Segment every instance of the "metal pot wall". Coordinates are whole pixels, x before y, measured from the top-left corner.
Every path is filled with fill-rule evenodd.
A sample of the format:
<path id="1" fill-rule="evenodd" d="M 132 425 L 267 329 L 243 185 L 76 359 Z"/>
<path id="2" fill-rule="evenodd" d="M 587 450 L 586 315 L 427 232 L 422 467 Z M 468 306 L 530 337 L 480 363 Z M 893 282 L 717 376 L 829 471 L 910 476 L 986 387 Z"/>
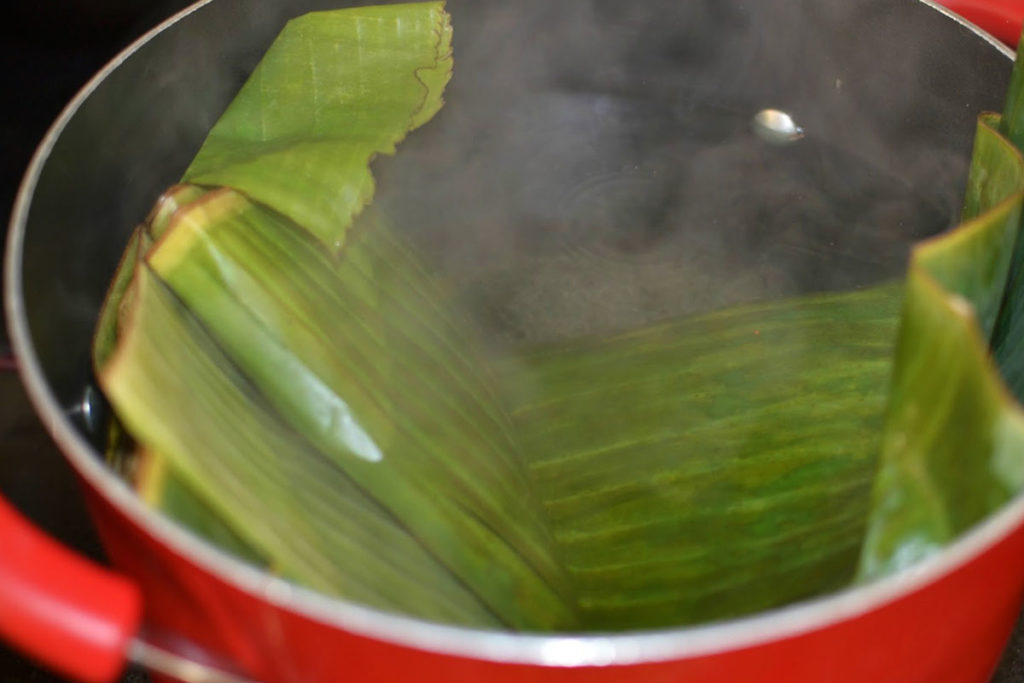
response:
<path id="1" fill-rule="evenodd" d="M 585 280 L 596 262 L 634 281 L 694 246 L 655 229 L 623 232 L 614 217 L 671 205 L 691 223 L 746 202 L 760 218 L 740 217 L 734 245 L 709 228 L 700 241 L 737 254 L 707 289 L 721 294 L 711 303 L 658 295 L 622 298 L 621 309 L 642 312 L 630 325 L 707 306 L 818 289 L 844 289 L 899 275 L 909 243 L 955 223 L 977 113 L 1001 107 L 1011 66 L 1009 51 L 928 3 L 915 0 L 794 0 L 618 3 L 595 0 L 492 2 L 451 0 L 458 64 L 445 111 L 391 159 L 378 163 L 382 207 L 415 224 L 425 245 L 464 245 L 436 253 L 460 284 L 473 288 L 482 271 L 501 271 L 500 286 L 482 287 L 482 308 L 501 311 L 498 333 L 538 339 L 561 335 L 565 317 L 557 308 L 525 314 L 514 301 L 544 299 L 568 267 Z M 184 678 L 206 675 L 175 655 L 264 680 L 579 681 L 861 681 L 982 683 L 991 674 L 1024 598 L 1024 499 L 1018 499 L 936 557 L 884 581 L 744 619 L 700 627 L 632 634 L 531 636 L 453 628 L 381 613 L 289 585 L 229 557 L 148 510 L 101 461 L 96 449 L 97 402 L 89 381 L 88 346 L 97 310 L 128 233 L 163 188 L 175 181 L 224 107 L 287 17 L 340 4 L 318 0 L 209 0 L 174 18 L 141 39 L 90 82 L 56 122 L 31 164 L 14 212 L 7 249 L 5 303 L 10 333 L 28 394 L 82 481 L 91 513 L 118 576 L 84 565 L 38 536 L 0 501 L 0 535 L 9 551 L 0 556 L 0 634 L 69 675 L 92 681 L 112 678 L 127 655 Z M 796 144 L 750 125 L 764 109 L 790 112 L 806 136 Z M 799 233 L 795 239 L 844 244 L 797 257 L 775 246 L 795 236 L 785 230 L 812 219 L 820 234 Z M 590 330 L 616 324 L 576 299 L 571 307 Z M 719 288 L 737 267 L 761 273 L 752 289 Z M 461 239 L 476 225 L 493 225 L 487 245 Z M 572 259 L 537 259 L 549 241 Z M 795 184 L 828 204 L 791 200 Z M 679 285 L 658 275 L 664 293 Z M 580 234 L 578 216 L 597 229 Z"/>

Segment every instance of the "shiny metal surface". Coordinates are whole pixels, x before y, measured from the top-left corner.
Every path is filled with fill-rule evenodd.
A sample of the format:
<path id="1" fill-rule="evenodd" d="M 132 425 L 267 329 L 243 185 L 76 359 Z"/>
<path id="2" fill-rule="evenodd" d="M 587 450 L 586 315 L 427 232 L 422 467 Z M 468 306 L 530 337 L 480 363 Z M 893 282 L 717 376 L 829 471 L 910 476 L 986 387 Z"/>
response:
<path id="1" fill-rule="evenodd" d="M 751 124 L 756 134 L 766 142 L 777 145 L 787 145 L 802 139 L 805 135 L 805 130 L 795 122 L 790 114 L 776 109 L 764 109 L 757 113 L 753 119 Z"/>
<path id="2" fill-rule="evenodd" d="M 243 678 L 185 657 L 141 639 L 134 639 L 130 644 L 127 659 L 144 667 L 148 670 L 185 683 L 252 683 L 249 679 Z"/>

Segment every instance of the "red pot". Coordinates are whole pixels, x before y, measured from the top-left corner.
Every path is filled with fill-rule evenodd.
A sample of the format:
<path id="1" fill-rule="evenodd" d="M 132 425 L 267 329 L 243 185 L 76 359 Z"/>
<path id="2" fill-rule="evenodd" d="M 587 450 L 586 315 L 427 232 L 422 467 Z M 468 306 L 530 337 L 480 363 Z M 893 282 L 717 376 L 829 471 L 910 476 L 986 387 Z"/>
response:
<path id="1" fill-rule="evenodd" d="M 751 617 L 699 627 L 633 634 L 533 636 L 452 628 L 379 612 L 295 587 L 231 558 L 147 509 L 127 486 L 104 466 L 81 422 L 71 418 L 64 406 L 79 405 L 87 377 L 88 343 L 95 313 L 125 236 L 163 186 L 172 183 L 255 59 L 281 25 L 276 19 L 319 6 L 314 0 L 263 5 L 253 0 L 208 0 L 177 16 L 140 39 L 93 79 L 60 116 L 37 152 L 18 196 L 7 245 L 5 305 L 12 341 L 29 397 L 81 480 L 89 508 L 116 574 L 74 558 L 32 529 L 20 515 L 0 500 L 0 636 L 68 676 L 93 681 L 113 679 L 128 656 L 184 680 L 199 680 L 210 667 L 258 679 L 288 681 L 532 681 L 722 681 L 982 683 L 992 674 L 1024 599 L 1024 498 L 1018 498 L 938 555 L 883 581 Z M 734 60 L 723 73 L 748 78 L 740 85 L 718 76 L 701 81 L 730 103 L 748 94 L 762 104 L 802 111 L 805 128 L 838 137 L 840 130 L 826 130 L 842 106 L 856 105 L 857 118 L 842 121 L 842 132 L 863 128 L 876 131 L 880 157 L 873 162 L 901 170 L 919 183 L 932 182 L 932 169 L 917 167 L 904 145 L 907 121 L 934 146 L 946 145 L 965 164 L 977 111 L 999 108 L 1010 68 L 1009 53 L 921 1 L 775 0 L 735 4 L 734 12 L 773 13 L 792 22 L 770 38 L 786 44 L 776 60 Z M 1008 0 L 949 3 L 1009 41 L 1019 32 L 1024 3 Z M 745 39 L 765 40 L 756 21 L 741 21 L 720 39 L 729 59 L 738 59 Z M 459 35 L 473 33 L 459 18 L 485 10 L 450 2 Z M 712 4 L 693 3 L 686 10 L 715 16 Z M 543 3 L 523 3 L 518 12 L 549 12 Z M 517 14 L 495 2 L 491 16 Z M 228 79 L 207 66 L 227 64 Z M 901 67 L 914 63 L 913 79 Z"/>
<path id="2" fill-rule="evenodd" d="M 1016 46 L 1021 34 L 1022 18 L 1024 11 L 1024 5 L 1018 0 L 942 0 L 945 6 L 985 29 L 1000 40 L 1010 45 Z"/>

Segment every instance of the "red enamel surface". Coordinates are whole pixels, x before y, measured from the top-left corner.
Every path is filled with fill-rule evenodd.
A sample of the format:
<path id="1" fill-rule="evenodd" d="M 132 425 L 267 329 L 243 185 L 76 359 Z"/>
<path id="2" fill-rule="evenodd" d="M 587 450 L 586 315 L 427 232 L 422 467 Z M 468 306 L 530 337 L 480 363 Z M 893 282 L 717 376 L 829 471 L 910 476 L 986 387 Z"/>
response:
<path id="1" fill-rule="evenodd" d="M 125 579 L 75 555 L 46 536 L 0 497 L 0 636 L 35 658 L 65 675 L 88 681 L 112 680 L 122 669 L 126 644 L 138 628 L 140 615 L 140 597 L 137 588 Z"/>
<path id="2" fill-rule="evenodd" d="M 381 681 L 415 680 L 425 683 L 514 683 L 576 682 L 603 683 L 615 681 L 707 683 L 769 681 L 792 683 L 986 683 L 995 668 L 1018 613 L 1024 589 L 1024 529 L 1018 529 L 973 562 L 938 581 L 863 616 L 783 640 L 706 657 L 651 663 L 628 668 L 549 668 L 502 664 L 425 652 L 362 637 L 279 608 L 225 584 L 140 531 L 98 496 L 92 495 L 91 508 L 114 563 L 138 582 L 146 596 L 146 622 L 185 635 L 195 644 L 233 660 L 252 676 L 271 681 Z"/>
<path id="3" fill-rule="evenodd" d="M 939 0 L 939 2 L 987 31 L 1000 40 L 1012 46 L 1016 46 L 1021 35 L 1024 18 L 1024 0 Z"/>

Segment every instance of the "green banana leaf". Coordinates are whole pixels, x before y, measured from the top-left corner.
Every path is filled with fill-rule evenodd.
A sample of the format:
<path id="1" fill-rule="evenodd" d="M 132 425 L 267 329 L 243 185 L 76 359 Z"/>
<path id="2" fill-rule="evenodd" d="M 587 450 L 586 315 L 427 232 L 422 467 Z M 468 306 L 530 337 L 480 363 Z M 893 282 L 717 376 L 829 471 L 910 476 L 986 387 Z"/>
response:
<path id="1" fill-rule="evenodd" d="M 260 555 L 202 498 L 193 491 L 180 476 L 176 475 L 162 455 L 151 450 L 132 454 L 132 477 L 139 495 L 145 502 L 222 549 L 258 566 L 267 567 L 267 561 Z"/>
<path id="2" fill-rule="evenodd" d="M 206 193 L 198 186 L 178 185 L 171 188 L 161 196 L 145 222 L 132 232 L 100 310 L 92 344 L 92 361 L 95 368 L 104 366 L 116 346 L 120 331 L 124 324 L 124 309 L 130 305 L 132 294 L 131 290 L 136 264 L 152 245 L 155 239 L 163 235 L 177 210 L 191 203 Z"/>
<path id="3" fill-rule="evenodd" d="M 669 323 L 607 339 L 593 339 L 534 353 L 525 360 L 534 383 L 515 415 L 531 471 L 578 594 L 584 623 L 591 629 L 614 630 L 668 626 L 736 616 L 842 587 L 851 580 L 863 535 L 876 459 L 901 295 L 898 284 L 853 293 L 831 294 L 762 304 Z"/>
<path id="4" fill-rule="evenodd" d="M 1017 353 L 1014 340 L 1022 339 L 1024 334 L 1024 240 L 1018 238 L 1006 286 L 1005 295 L 998 321 L 991 340 L 997 363 L 1006 382 L 1018 401 L 1024 401 L 1024 354 Z M 1014 68 L 1007 100 L 1002 117 L 998 121 L 999 132 L 1019 150 L 1024 149 L 1024 61 L 1019 54 Z"/>
<path id="5" fill-rule="evenodd" d="M 387 222 L 365 209 L 375 189 L 368 164 L 438 112 L 451 71 L 451 23 L 439 2 L 314 13 L 289 23 L 206 140 L 180 185 L 170 190 L 131 238 L 100 315 L 92 353 L 100 382 L 131 438 L 111 448 L 134 453 L 126 470 L 147 502 L 231 552 L 317 590 L 438 621 L 529 630 L 623 630 L 694 623 L 739 616 L 871 579 L 926 557 L 1000 506 L 1024 485 L 1024 421 L 1009 392 L 1024 393 L 1024 356 L 1014 348 L 1024 321 L 1024 244 L 1019 240 L 1024 164 L 1017 149 L 1024 125 L 1024 74 L 1016 72 L 1005 115 L 981 118 L 961 228 L 914 249 L 905 286 L 891 283 L 856 292 L 813 295 L 671 321 L 607 338 L 585 338 L 537 349 L 488 350 L 443 283 Z"/>
<path id="6" fill-rule="evenodd" d="M 533 464 L 546 508 L 580 597 L 584 622 L 610 628 L 642 627 L 733 617 L 843 585 L 856 571 L 860 580 L 869 580 L 917 561 L 954 539 L 1018 493 L 1024 484 L 1024 433 L 1019 409 L 999 372 L 1019 388 L 1022 288 L 1020 239 L 1024 164 L 1018 150 L 999 133 L 1000 126 L 1012 136 L 1022 123 L 985 114 L 980 120 L 966 199 L 963 226 L 919 246 L 912 253 L 895 352 L 876 364 L 853 348 L 844 357 L 841 337 L 808 348 L 782 342 L 779 384 L 821 381 L 805 402 L 773 398 L 791 412 L 779 410 L 761 383 L 772 388 L 773 373 L 757 365 L 761 351 L 750 346 L 731 347 L 699 320 L 677 324 L 678 335 L 629 334 L 630 340 L 603 358 L 582 346 L 541 368 L 541 407 L 526 410 L 527 453 L 551 452 Z M 824 312 L 823 324 L 837 330 L 858 317 L 856 294 L 837 295 Z M 833 518 L 829 488 L 849 484 L 851 516 Z M 852 333 L 887 350 L 894 329 L 879 315 L 877 337 L 865 329 Z M 796 462 L 815 473 L 804 480 L 773 477 L 772 465 Z M 750 424 L 762 423 L 742 458 L 728 458 L 743 448 L 730 449 L 730 439 L 743 439 Z M 787 453 L 790 434 L 813 433 L 799 448 Z M 658 340 L 651 362 L 643 362 L 645 337 Z M 692 462 L 693 472 L 713 472 L 703 483 L 679 462 Z M 529 410 L 545 413 L 539 428 L 530 425 Z M 554 412 L 566 411 L 559 429 L 550 429 Z M 895 303 L 892 289 L 881 288 L 882 303 Z M 666 374 L 683 378 L 674 392 Z M 671 346 L 692 346 L 673 359 Z M 1018 67 L 1014 88 L 1020 89 L 1024 74 Z M 853 457 L 842 459 L 842 446 L 850 446 Z M 804 321 L 790 321 L 796 335 Z"/>
<path id="7" fill-rule="evenodd" d="M 147 256 L 147 263 L 211 332 L 239 368 L 291 426 L 388 511 L 497 612 L 511 593 L 520 596 L 515 609 L 534 612 L 529 622 L 511 621 L 514 626 L 555 618 L 562 599 L 547 585 L 560 582 L 560 567 L 549 555 L 545 526 L 537 513 L 504 418 L 493 404 L 493 393 L 468 362 L 466 335 L 449 327 L 421 296 L 412 267 L 393 247 L 382 225 L 351 235 L 340 263 L 295 225 L 229 190 L 219 190 L 177 214 L 175 224 Z"/>
<path id="8" fill-rule="evenodd" d="M 404 135 L 431 119 L 442 105 L 441 94 L 452 73 L 451 24 L 441 1 L 414 4 L 379 6 L 310 14 L 289 22 L 209 135 L 183 179 L 198 185 L 234 187 L 295 221 L 336 252 L 342 248 L 353 217 L 371 200 L 375 186 L 368 165 L 377 154 L 391 154 Z"/>
<path id="9" fill-rule="evenodd" d="M 234 529 L 245 542 L 260 551 L 280 573 L 322 591 L 343 594 L 366 604 L 461 623 L 499 623 L 451 572 L 425 551 L 421 543 L 329 460 L 306 442 L 280 417 L 224 353 L 219 345 L 147 266 L 136 267 L 133 318 L 100 376 L 101 384 L 130 433 L 174 462 L 175 472 Z M 165 400 L 185 394 L 189 400 Z"/>
<path id="10" fill-rule="evenodd" d="M 873 493 L 872 510 L 858 575 L 864 581 L 906 567 L 937 551 L 1017 494 L 1024 485 L 1024 416 L 1000 373 L 1001 369 L 1012 383 L 1018 377 L 1021 360 L 1018 331 L 1021 324 L 1019 287 L 1021 206 L 1024 199 L 1024 159 L 1014 144 L 1000 134 L 1000 116 L 984 115 L 979 122 L 962 226 L 950 233 L 917 246 L 912 255 L 885 423 L 881 459 Z M 1016 69 L 1015 88 L 1024 73 Z"/>
<path id="11" fill-rule="evenodd" d="M 95 350 L 99 379 L 125 425 L 142 445 L 138 486 L 153 504 L 212 539 L 231 537 L 239 555 L 260 557 L 283 574 L 324 591 L 441 620 L 526 628 L 566 628 L 575 625 L 574 603 L 514 445 L 504 413 L 456 318 L 431 297 L 424 268 L 380 226 L 349 230 L 354 208 L 318 207 L 314 217 L 297 197 L 311 186 L 259 185 L 283 167 L 280 155 L 341 188 L 373 186 L 367 165 L 373 154 L 393 151 L 395 141 L 435 113 L 450 72 L 450 27 L 440 3 L 310 14 L 290 23 L 211 134 L 186 177 L 206 182 L 231 182 L 261 201 L 258 205 L 235 190 L 180 186 L 163 198 L 124 259 L 101 317 Z M 211 440 L 209 419 L 228 420 L 225 409 L 181 410 L 182 394 L 145 392 L 168 359 L 199 364 L 211 339 L 206 372 L 182 366 L 177 374 L 194 394 L 214 395 L 248 386 L 288 430 L 260 432 L 264 420 L 241 414 L 233 434 L 260 434 L 260 450 Z M 154 353 L 141 327 L 153 324 L 142 307 L 159 306 L 162 287 L 188 308 L 179 343 L 191 353 Z M 371 521 L 386 515 L 396 538 L 411 538 L 422 547 L 415 552 L 381 534 L 355 531 L 367 526 L 350 508 L 347 526 L 328 514 L 339 496 Z M 424 550 L 435 567 L 423 574 L 422 597 L 400 582 L 390 592 L 381 587 L 425 563 Z M 312 112 L 301 143 L 276 106 Z M 315 63 L 315 81 L 297 89 L 291 66 L 296 59 Z M 251 506 L 263 499 L 265 513 L 298 530 L 289 542 Z M 310 454 L 287 469 L 273 462 L 291 451 Z M 213 358 L 232 365 L 221 378 L 207 372 Z M 257 138 L 246 138 L 255 120 L 261 121 Z M 186 339 L 188 330 L 210 336 L 201 341 Z M 357 559 L 352 544 L 377 560 Z M 427 579 L 432 571 L 444 576 L 448 585 Z M 309 476 L 326 466 L 336 476 Z M 337 233 L 329 240 L 319 226 L 326 224 Z M 243 487 L 258 498 L 233 496 Z M 266 472 L 246 467 L 246 462 L 266 465 Z M 353 70 L 350 52 L 364 63 Z M 305 506 L 294 500 L 303 489 Z"/>
<path id="12" fill-rule="evenodd" d="M 108 427 L 106 460 L 119 473 L 134 484 L 145 501 L 179 523 L 229 552 L 258 565 L 266 566 L 265 560 L 239 538 L 235 531 L 210 509 L 208 505 L 177 477 L 162 455 L 150 449 L 141 452 L 118 420 L 112 420 Z M 134 295 L 133 278 L 137 262 L 152 245 L 154 238 L 162 235 L 177 210 L 201 197 L 206 192 L 197 186 L 179 185 L 169 189 L 158 201 L 144 223 L 132 233 L 101 310 L 93 342 L 93 365 L 98 369 L 104 366 L 115 348 Z"/>

